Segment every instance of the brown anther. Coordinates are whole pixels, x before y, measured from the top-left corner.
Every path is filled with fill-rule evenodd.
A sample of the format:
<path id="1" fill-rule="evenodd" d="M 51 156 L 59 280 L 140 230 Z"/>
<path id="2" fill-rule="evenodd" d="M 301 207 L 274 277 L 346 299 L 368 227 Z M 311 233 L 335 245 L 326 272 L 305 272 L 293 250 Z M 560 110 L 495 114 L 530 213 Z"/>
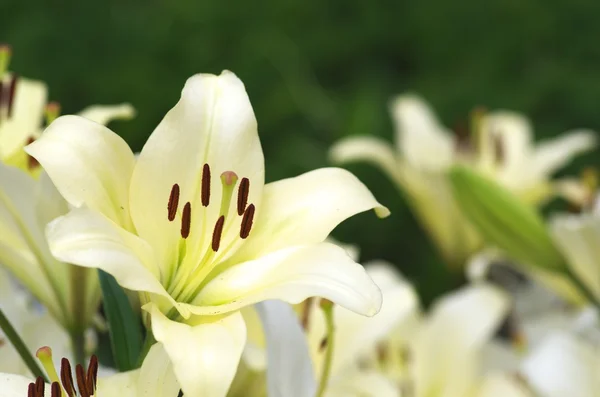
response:
<path id="1" fill-rule="evenodd" d="M 212 250 L 216 252 L 217 252 L 220 246 L 223 228 L 225 220 L 225 216 L 221 215 L 215 224 L 212 237 Z"/>
<path id="2" fill-rule="evenodd" d="M 28 392 L 27 396 L 30 397 L 36 397 L 36 384 L 34 383 L 30 383 L 28 387 Z"/>
<path id="3" fill-rule="evenodd" d="M 64 357 L 61 361 L 60 376 L 62 385 L 66 392 L 69 397 L 75 397 L 75 391 L 73 379 L 71 366 L 69 360 Z"/>
<path id="4" fill-rule="evenodd" d="M 327 348 L 328 344 L 328 338 L 326 335 L 321 341 L 319 347 L 319 351 L 322 352 Z"/>
<path id="5" fill-rule="evenodd" d="M 201 198 L 202 206 L 207 207 L 210 201 L 210 193 L 211 173 L 209 164 L 204 164 L 202 173 L 201 194 Z"/>
<path id="6" fill-rule="evenodd" d="M 40 376 L 41 377 L 37 377 L 35 384 L 35 389 L 36 397 L 44 397 L 45 391 L 45 383 L 44 379 Z"/>
<path id="7" fill-rule="evenodd" d="M 500 164 L 504 163 L 505 155 L 505 150 L 502 138 L 499 134 L 494 134 L 492 139 L 493 139 L 494 156 L 496 164 Z"/>
<path id="8" fill-rule="evenodd" d="M 31 170 L 35 169 L 40 166 L 40 163 L 37 161 L 38 160 L 30 155 L 27 155 L 27 165 L 29 170 Z M 26 146 L 34 142 L 36 138 L 32 137 L 29 137 L 26 142 Z"/>
<path id="9" fill-rule="evenodd" d="M 61 390 L 60 386 L 58 382 L 53 382 L 51 385 L 51 397 L 61 397 Z"/>
<path id="10" fill-rule="evenodd" d="M 8 111 L 8 117 L 12 117 L 12 112 L 17 80 L 17 76 L 18 75 L 14 74 L 9 84 L 8 89 L 7 103 Z"/>
<path id="11" fill-rule="evenodd" d="M 301 320 L 301 324 L 304 330 L 308 330 L 310 315 L 312 311 L 313 303 L 312 305 L 314 298 L 312 297 L 308 297 L 303 303 L 303 310 Z"/>
<path id="12" fill-rule="evenodd" d="M 237 206 L 237 210 L 239 216 L 243 215 L 246 209 L 249 193 L 249 179 L 244 177 L 240 182 L 238 189 Z"/>
<path id="13" fill-rule="evenodd" d="M 89 363 L 86 380 L 86 386 L 88 391 L 89 390 L 91 394 L 95 391 L 96 387 L 98 371 L 98 360 L 96 355 L 92 355 Z"/>
<path id="14" fill-rule="evenodd" d="M 78 388 L 79 390 L 79 394 L 83 397 L 89 397 L 91 396 L 91 392 L 87 389 L 85 372 L 81 364 L 77 364 L 76 366 L 76 370 L 75 370 Z"/>
<path id="15" fill-rule="evenodd" d="M 173 221 L 175 219 L 178 207 L 180 194 L 180 188 L 178 184 L 174 184 L 172 187 L 169 198 L 168 205 L 168 219 L 169 221 Z"/>
<path id="16" fill-rule="evenodd" d="M 183 210 L 182 217 L 181 230 L 181 234 L 182 238 L 186 239 L 189 235 L 190 234 L 191 220 L 191 206 L 190 202 L 187 202 L 184 207 Z"/>
<path id="17" fill-rule="evenodd" d="M 244 212 L 243 217 L 241 222 L 240 235 L 241 239 L 245 239 L 249 236 L 252 226 L 255 212 L 255 208 L 254 204 L 250 204 Z"/>

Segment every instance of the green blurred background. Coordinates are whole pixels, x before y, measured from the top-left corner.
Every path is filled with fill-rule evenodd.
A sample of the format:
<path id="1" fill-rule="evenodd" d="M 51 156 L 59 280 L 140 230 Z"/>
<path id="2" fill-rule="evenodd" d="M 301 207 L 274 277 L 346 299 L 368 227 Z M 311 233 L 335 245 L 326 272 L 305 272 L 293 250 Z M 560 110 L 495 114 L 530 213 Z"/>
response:
<path id="1" fill-rule="evenodd" d="M 89 104 L 129 101 L 139 110 L 134 121 L 115 123 L 111 126 L 137 150 L 170 107 L 176 102 L 186 78 L 197 72 L 217 73 L 226 68 L 235 72 L 245 82 L 258 119 L 267 164 L 267 180 L 272 181 L 328 165 L 327 151 L 331 144 L 345 135 L 372 134 L 392 140 L 393 132 L 386 104 L 393 95 L 406 91 L 418 92 L 430 101 L 447 126 L 465 122 L 472 107 L 507 108 L 525 112 L 533 119 L 538 139 L 553 136 L 573 127 L 589 127 L 600 131 L 600 47 L 596 41 L 600 34 L 600 2 L 580 0 L 500 0 L 451 2 L 444 0 L 384 1 L 374 2 L 358 0 L 229 2 L 225 1 L 49 1 L 45 0 L 13 1 L 0 0 L 0 41 L 13 45 L 12 69 L 25 76 L 47 81 L 52 99 L 61 102 L 64 113 L 74 113 Z M 334 234 L 339 240 L 360 245 L 363 260 L 382 258 L 395 263 L 418 287 L 426 301 L 452 286 L 453 281 L 392 183 L 371 167 L 358 165 L 350 167 L 392 211 L 392 217 L 382 221 L 371 214 L 363 214 L 344 223 Z M 577 172 L 585 164 L 600 165 L 597 151 L 578 159 L 566 172 Z"/>

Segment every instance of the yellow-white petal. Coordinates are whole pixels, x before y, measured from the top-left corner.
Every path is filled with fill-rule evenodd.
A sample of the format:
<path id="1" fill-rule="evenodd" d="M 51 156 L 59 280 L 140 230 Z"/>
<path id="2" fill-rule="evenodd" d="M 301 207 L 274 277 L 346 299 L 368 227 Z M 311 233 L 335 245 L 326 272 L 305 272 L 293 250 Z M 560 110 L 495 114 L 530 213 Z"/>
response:
<path id="1" fill-rule="evenodd" d="M 440 124 L 430 108 L 423 99 L 415 95 L 408 94 L 396 97 L 391 104 L 391 111 L 396 130 L 396 143 L 401 154 L 412 166 L 422 170 L 439 171 L 446 169 L 453 162 L 455 145 L 454 138 L 450 131 Z"/>
<path id="2" fill-rule="evenodd" d="M 35 381 L 31 379 L 20 375 L 8 374 L 4 373 L 0 373 L 0 397 L 23 397 L 27 395 L 28 385 Z M 45 391 L 45 395 L 50 395 L 50 385 L 46 384 Z"/>
<path id="3" fill-rule="evenodd" d="M 218 218 L 222 193 L 220 175 L 226 171 L 234 171 L 240 178 L 247 177 L 250 181 L 248 204 L 253 202 L 258 209 L 264 181 L 264 159 L 258 136 L 256 120 L 249 99 L 242 82 L 232 72 L 224 71 L 220 76 L 199 74 L 188 79 L 183 89 L 180 101 L 169 111 L 147 141 L 139 156 L 132 179 L 131 188 L 132 217 L 139 235 L 154 246 L 158 262 L 167 263 L 176 255 L 180 238 L 181 221 L 168 222 L 167 206 L 173 184 L 178 184 L 180 188 L 179 210 L 181 214 L 186 201 L 191 203 L 192 228 L 187 243 L 188 252 L 196 251 L 198 247 L 208 247 L 212 238 L 212 231 Z M 202 172 L 204 164 L 208 164 L 211 172 L 210 206 L 203 207 L 201 201 Z M 230 209 L 230 215 L 236 211 L 233 204 Z"/>
<path id="4" fill-rule="evenodd" d="M 571 269 L 588 287 L 598 297 L 600 297 L 600 216 L 592 214 L 570 215 L 556 215 L 551 221 L 550 229 L 555 242 L 567 260 L 568 264 Z"/>
<path id="5" fill-rule="evenodd" d="M 132 119 L 135 115 L 135 110 L 131 104 L 127 103 L 123 103 L 118 105 L 96 105 L 88 107 L 81 111 L 78 115 L 99 124 L 105 125 L 109 123 L 110 121 L 118 119 Z"/>
<path id="6" fill-rule="evenodd" d="M 53 122 L 38 140 L 26 147 L 26 151 L 40 162 L 60 192 L 70 204 L 76 207 L 86 206 L 102 213 L 110 219 L 126 228 L 130 228 L 128 187 L 135 160 L 133 153 L 123 139 L 104 126 L 78 116 L 62 116 Z"/>
<path id="7" fill-rule="evenodd" d="M 272 300 L 258 303 L 256 309 L 262 321 L 267 343 L 267 358 L 268 362 L 267 375 L 267 388 L 269 397 L 314 397 L 317 386 L 313 372 L 312 364 L 304 331 L 295 312 L 289 304 L 279 301 Z"/>
<path id="8" fill-rule="evenodd" d="M 557 138 L 541 142 L 535 149 L 533 155 L 530 166 L 534 173 L 541 177 L 548 176 L 567 164 L 573 157 L 581 153 L 594 149 L 597 143 L 597 133 L 593 131 L 582 130 L 568 132 Z"/>
<path id="9" fill-rule="evenodd" d="M 338 168 L 322 168 L 294 177 L 267 184 L 264 190 L 263 203 L 250 236 L 240 250 L 230 260 L 234 263 L 259 257 L 265 254 L 290 246 L 322 242 L 340 222 L 358 213 L 373 209 L 381 217 L 388 216 L 389 210 L 380 204 L 364 184 L 348 171 Z"/>
<path id="10" fill-rule="evenodd" d="M 47 98 L 47 87 L 43 82 L 21 78 L 19 78 L 16 84 L 12 112 L 12 116 L 3 122 L 0 126 L 0 157 L 4 159 L 9 156 L 22 149 L 28 139 L 36 134 L 41 127 Z"/>
<path id="11" fill-rule="evenodd" d="M 138 387 L 138 397 L 172 397 L 177 395 L 180 389 L 180 385 L 175 376 L 172 363 L 169 358 L 162 344 L 158 343 L 152 346 L 142 365 L 137 383 Z"/>
<path id="12" fill-rule="evenodd" d="M 343 373 L 338 377 L 331 380 L 325 394 L 326 397 L 401 397 L 400 388 L 382 374 L 374 371 L 355 371 Z"/>
<path id="13" fill-rule="evenodd" d="M 172 300 L 158 280 L 160 274 L 152 254 L 152 250 L 145 241 L 123 229 L 99 213 L 83 208 L 73 210 L 66 215 L 57 219 L 48 225 L 47 235 L 52 253 L 61 261 L 91 268 L 99 268 L 114 276 L 121 286 L 136 291 L 143 291 L 157 294 Z"/>
<path id="14" fill-rule="evenodd" d="M 378 138 L 367 136 L 360 136 L 356 137 L 352 136 L 335 143 L 331 150 L 329 155 L 333 163 L 342 164 L 352 162 L 362 161 L 370 163 L 380 168 L 394 181 L 398 181 L 398 171 L 399 165 L 392 147 L 389 143 Z"/>
<path id="15" fill-rule="evenodd" d="M 175 375 L 180 384 L 184 394 L 191 396 L 216 397 L 224 397 L 229 389 L 238 365 L 246 339 L 246 328 L 241 314 L 237 312 L 231 315 L 209 322 L 210 318 L 203 318 L 206 322 L 195 325 L 190 325 L 172 321 L 163 315 L 154 304 L 144 308 L 151 313 L 152 330 L 157 341 L 163 344 L 164 348 L 172 363 Z"/>
<path id="16" fill-rule="evenodd" d="M 523 385 L 521 380 L 517 378 L 502 374 L 495 374 L 484 377 L 485 378 L 476 394 L 477 397 L 534 397 L 534 395 Z"/>
<path id="17" fill-rule="evenodd" d="M 599 349 L 585 343 L 566 333 L 556 333 L 546 338 L 541 344 L 523 363 L 521 373 L 535 392 L 545 397 L 595 397 L 600 389 L 600 379 L 598 375 L 600 371 Z"/>
<path id="18" fill-rule="evenodd" d="M 371 316 L 378 312 L 382 303 L 381 292 L 362 267 L 351 259 L 341 247 L 327 243 L 321 243 L 312 245 L 287 248 L 268 254 L 261 258 L 236 265 L 226 270 L 207 283 L 194 301 L 190 311 L 197 314 L 205 314 L 224 313 L 268 299 L 277 299 L 295 304 L 314 296 L 326 298 L 354 312 Z"/>

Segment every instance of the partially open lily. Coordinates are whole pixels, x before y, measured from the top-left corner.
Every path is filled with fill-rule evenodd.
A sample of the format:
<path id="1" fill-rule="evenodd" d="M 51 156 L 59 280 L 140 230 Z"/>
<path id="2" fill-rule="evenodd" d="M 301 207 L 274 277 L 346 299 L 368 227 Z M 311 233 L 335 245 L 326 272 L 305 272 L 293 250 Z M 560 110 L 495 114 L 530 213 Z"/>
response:
<path id="1" fill-rule="evenodd" d="M 264 185 L 264 159 L 258 136 L 255 117 L 243 84 L 233 73 L 225 71 L 219 76 L 198 74 L 187 81 L 180 100 L 153 132 L 136 161 L 133 153 L 121 138 L 103 126 L 75 116 L 59 117 L 26 151 L 43 165 L 61 193 L 76 209 L 51 224 L 47 232 L 53 254 L 61 260 L 87 267 L 98 267 L 113 275 L 122 286 L 140 293 L 155 338 L 164 345 L 184 392 L 190 395 L 220 396 L 225 393 L 234 375 L 246 338 L 245 324 L 238 309 L 268 299 L 278 299 L 297 304 L 310 296 L 322 296 L 360 314 L 373 316 L 381 306 L 381 293 L 360 265 L 347 256 L 343 249 L 323 241 L 337 224 L 354 214 L 372 209 L 384 217 L 388 212 L 360 181 L 345 170 L 333 168 L 321 169 L 274 183 Z"/>
<path id="2" fill-rule="evenodd" d="M 72 333 L 80 333 L 88 326 L 99 301 L 99 288 L 95 272 L 59 262 L 51 255 L 44 231 L 48 222 L 68 212 L 68 205 L 56 189 L 37 161 L 24 152 L 24 146 L 41 136 L 45 108 L 48 123 L 58 115 L 59 110 L 56 104 L 46 105 L 47 90 L 44 83 L 23 79 L 11 73 L 0 71 L 2 77 L 0 88 L 0 265 L 5 267 L 44 304 L 55 318 Z M 92 121 L 106 123 L 115 118 L 128 118 L 134 115 L 131 105 L 124 104 L 113 106 L 93 106 L 80 113 Z"/>
<path id="3" fill-rule="evenodd" d="M 88 397 L 176 397 L 180 389 L 179 385 L 174 376 L 171 364 L 166 355 L 162 346 L 156 345 L 151 348 L 140 369 L 108 376 L 106 377 L 98 376 L 98 361 L 93 355 L 88 365 L 84 368 L 81 364 L 72 365 L 69 359 L 63 358 L 58 366 L 54 366 L 51 362 L 44 362 L 44 366 L 52 383 L 44 383 L 42 378 L 34 380 L 24 376 L 0 373 L 0 397 L 42 397 L 46 396 L 55 397 L 75 396 Z M 47 346 L 39 350 L 46 354 L 46 359 L 52 358 L 52 351 Z"/>
<path id="4" fill-rule="evenodd" d="M 559 138 L 534 146 L 530 124 L 524 117 L 516 113 L 505 111 L 475 113 L 471 136 L 453 134 L 437 120 L 429 106 L 419 97 L 412 95 L 403 95 L 396 98 L 391 105 L 391 110 L 396 126 L 396 148 L 381 140 L 373 137 L 349 137 L 336 144 L 331 151 L 332 159 L 336 162 L 367 161 L 379 167 L 402 189 L 414 211 L 450 266 L 460 268 L 483 244 L 482 238 L 464 217 L 453 198 L 446 176 L 446 171 L 455 163 L 462 163 L 475 168 L 517 193 L 527 203 L 538 204 L 557 194 L 579 197 L 573 183 L 555 182 L 550 181 L 551 174 L 566 164 L 574 155 L 593 148 L 597 140 L 592 131 L 576 131 Z"/>

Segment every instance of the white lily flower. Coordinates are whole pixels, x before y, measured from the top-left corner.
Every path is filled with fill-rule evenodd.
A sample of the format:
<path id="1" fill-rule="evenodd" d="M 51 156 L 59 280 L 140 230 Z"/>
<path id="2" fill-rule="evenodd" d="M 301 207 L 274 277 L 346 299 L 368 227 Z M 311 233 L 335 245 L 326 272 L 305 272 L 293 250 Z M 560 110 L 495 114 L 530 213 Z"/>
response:
<path id="1" fill-rule="evenodd" d="M 391 110 L 396 126 L 396 149 L 385 141 L 372 137 L 349 137 L 336 144 L 331 151 L 332 160 L 338 163 L 358 161 L 367 161 L 381 168 L 405 193 L 409 203 L 450 266 L 460 267 L 473 254 L 483 247 L 483 240 L 463 215 L 454 200 L 445 172 L 456 163 L 469 164 L 513 191 L 528 203 L 535 204 L 541 203 L 555 194 L 571 193 L 575 190 L 572 183 L 551 182 L 550 178 L 553 172 L 565 165 L 574 155 L 593 148 L 596 141 L 594 133 L 590 131 L 577 131 L 556 139 L 533 146 L 531 126 L 524 117 L 514 112 L 500 111 L 478 115 L 474 124 L 475 142 L 466 141 L 454 135 L 439 122 L 427 104 L 419 97 L 412 95 L 403 95 L 396 98 L 391 105 Z"/>
<path id="2" fill-rule="evenodd" d="M 174 397 L 178 395 L 180 387 L 174 376 L 171 364 L 160 344 L 156 344 L 151 348 L 140 369 L 103 377 L 98 377 L 98 361 L 93 357 L 87 370 L 80 366 L 72 368 L 69 360 L 62 360 L 58 370 L 50 368 L 54 375 L 49 374 L 52 384 L 45 384 L 41 378 L 34 380 L 24 376 L 0 373 L 0 397 L 41 397 L 46 396 L 57 397 L 78 395 L 84 397 Z"/>
<path id="3" fill-rule="evenodd" d="M 59 117 L 27 151 L 43 165 L 61 193 L 76 209 L 51 224 L 47 231 L 53 254 L 61 260 L 87 267 L 98 267 L 113 275 L 123 287 L 140 292 L 154 336 L 163 344 L 173 363 L 175 372 L 184 392 L 191 395 L 220 396 L 225 394 L 234 375 L 246 338 L 245 324 L 239 309 L 264 300 L 275 299 L 298 303 L 312 296 L 321 296 L 364 315 L 376 314 L 381 304 L 381 293 L 360 265 L 351 260 L 340 247 L 322 242 L 336 225 L 354 214 L 372 209 L 385 216 L 388 212 L 353 175 L 341 169 L 327 168 L 264 185 L 264 161 L 252 108 L 242 82 L 232 72 L 224 72 L 219 76 L 201 74 L 191 77 L 184 87 L 181 99 L 153 132 L 136 161 L 130 149 L 123 140 L 107 128 L 76 116 Z"/>
<path id="4" fill-rule="evenodd" d="M 27 292 L 16 285 L 6 272 L 0 269 L 0 307 L 33 356 L 40 345 L 53 345 L 60 357 L 71 357 L 71 349 L 69 335 L 63 328 L 49 313 L 36 306 Z M 0 372 L 30 376 L 30 372 L 17 351 L 6 338 L 2 330 L 0 328 Z"/>

